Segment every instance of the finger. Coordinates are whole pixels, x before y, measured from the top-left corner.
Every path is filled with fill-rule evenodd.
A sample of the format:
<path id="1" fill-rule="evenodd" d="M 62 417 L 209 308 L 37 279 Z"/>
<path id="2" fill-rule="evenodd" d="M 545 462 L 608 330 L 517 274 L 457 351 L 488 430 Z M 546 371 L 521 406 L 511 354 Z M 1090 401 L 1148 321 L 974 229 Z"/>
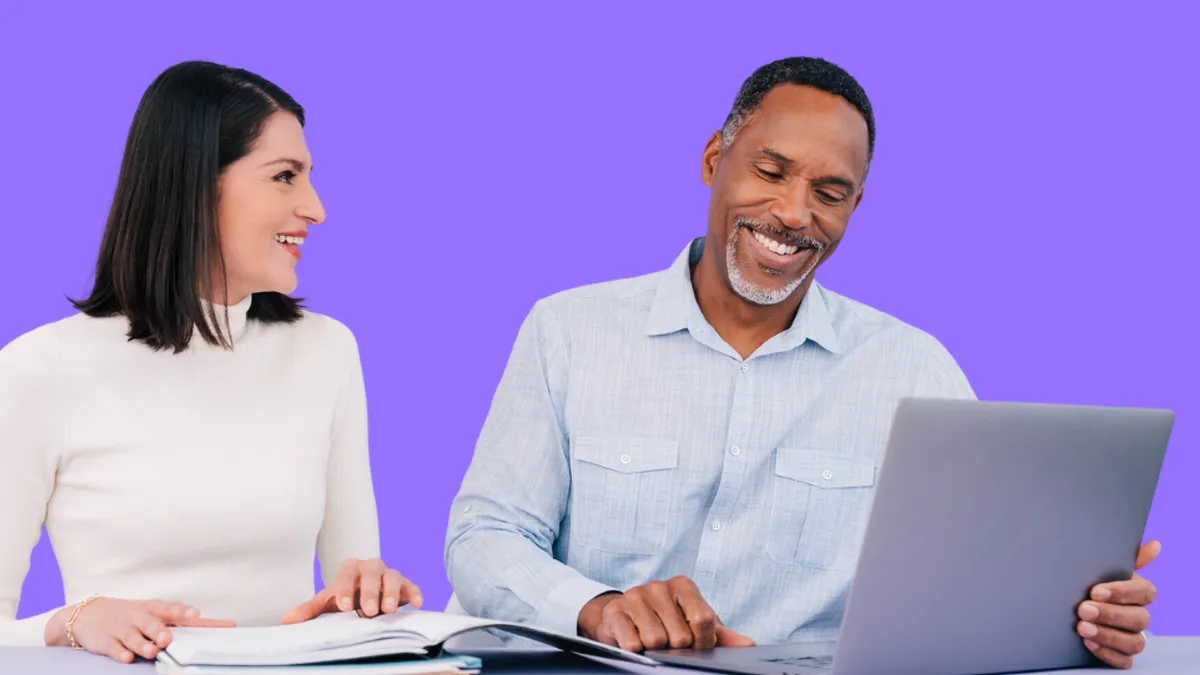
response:
<path id="1" fill-rule="evenodd" d="M 602 619 L 598 634 L 601 642 L 617 646 L 626 651 L 639 653 L 644 650 L 636 625 L 628 614 L 623 611 L 616 611 L 608 612 L 606 606 L 606 613 Z"/>
<path id="2" fill-rule="evenodd" d="M 631 591 L 622 598 L 622 608 L 633 622 L 637 630 L 638 638 L 642 646 L 646 649 L 659 649 L 665 647 L 668 643 L 668 635 L 667 630 L 657 613 L 643 597 L 645 591 L 638 593 Z"/>
<path id="3" fill-rule="evenodd" d="M 673 648 L 684 648 L 692 646 L 694 641 L 693 630 L 667 584 L 656 584 L 646 587 L 647 602 L 658 617 L 666 632 L 667 644 Z"/>
<path id="4" fill-rule="evenodd" d="M 124 663 L 131 663 L 134 657 L 133 653 L 128 650 L 119 640 L 112 638 L 107 646 L 101 653 L 105 654 L 114 660 Z"/>
<path id="5" fill-rule="evenodd" d="M 1158 556 L 1161 551 L 1161 543 L 1156 540 L 1143 545 L 1139 550 L 1135 564 L 1135 569 L 1140 569 L 1151 563 Z"/>
<path id="6" fill-rule="evenodd" d="M 718 624 L 716 631 L 716 642 L 717 646 L 726 647 L 751 647 L 756 645 L 754 640 L 735 631 L 723 625 Z"/>
<path id="7" fill-rule="evenodd" d="M 423 595 L 421 589 L 414 583 L 407 579 L 403 579 L 401 590 L 400 605 L 409 604 L 415 608 L 420 608 L 423 604 Z"/>
<path id="8" fill-rule="evenodd" d="M 1133 664 L 1133 657 L 1102 646 L 1090 640 L 1085 640 L 1084 643 L 1087 648 L 1100 659 L 1114 668 L 1127 669 L 1131 668 Z"/>
<path id="9" fill-rule="evenodd" d="M 1130 632 L 1139 633 L 1149 628 L 1150 620 L 1150 614 L 1144 607 L 1119 605 L 1087 601 L 1081 604 L 1078 611 L 1078 615 L 1080 619 L 1102 626 L 1106 626 Z"/>
<path id="10" fill-rule="evenodd" d="M 358 591 L 358 605 L 364 615 L 372 618 L 378 614 L 381 603 L 383 572 L 375 573 L 375 570 L 366 569 L 359 574 Z"/>
<path id="11" fill-rule="evenodd" d="M 1086 640 L 1113 651 L 1131 656 L 1141 653 L 1145 647 L 1145 637 L 1140 633 L 1132 633 L 1103 626 L 1098 626 L 1089 622 L 1082 621 L 1077 624 L 1077 633 Z"/>
<path id="12" fill-rule="evenodd" d="M 325 588 L 310 600 L 295 607 L 284 614 L 281 623 L 288 624 L 301 623 L 313 619 L 322 614 L 333 611 L 335 606 L 333 592 Z"/>
<path id="13" fill-rule="evenodd" d="M 182 627 L 195 627 L 218 628 L 229 628 L 236 627 L 236 622 L 229 620 L 225 620 L 205 618 L 194 618 L 185 620 L 174 625 Z"/>
<path id="14" fill-rule="evenodd" d="M 390 613 L 395 611 L 401 604 L 401 598 L 402 588 L 405 580 L 398 571 L 389 569 L 384 575 L 382 581 L 382 599 L 381 608 L 383 613 Z"/>
<path id="15" fill-rule="evenodd" d="M 684 616 L 693 637 L 691 646 L 701 649 L 710 649 L 716 646 L 716 635 L 717 619 L 715 613 L 694 585 L 689 583 L 689 585 L 676 585 L 674 600 Z"/>
<path id="16" fill-rule="evenodd" d="M 171 642 L 171 634 L 165 623 L 156 615 L 149 612 L 140 615 L 135 618 L 135 624 L 139 630 L 153 642 L 159 649 L 164 648 Z"/>
<path id="17" fill-rule="evenodd" d="M 153 601 L 148 603 L 147 610 L 152 614 L 162 619 L 168 623 L 172 623 L 198 617 L 200 616 L 200 612 L 198 608 L 182 603 L 173 602 L 171 603 L 160 601 Z"/>
<path id="18" fill-rule="evenodd" d="M 1153 584 L 1140 576 L 1135 575 L 1133 579 L 1126 581 L 1120 581 L 1100 584 L 1093 588 L 1090 599 L 1111 604 L 1144 606 L 1153 603 L 1156 597 L 1156 590 Z"/>
<path id="19" fill-rule="evenodd" d="M 121 631 L 118 637 L 121 642 L 127 650 L 144 658 L 151 659 L 155 657 L 159 650 L 155 645 L 150 642 L 137 626 L 136 621 L 130 624 Z"/>
<path id="20" fill-rule="evenodd" d="M 355 608 L 355 592 L 358 587 L 360 575 L 359 561 L 352 559 L 347 561 L 340 567 L 330 590 L 336 600 L 336 606 L 342 611 L 349 611 Z"/>

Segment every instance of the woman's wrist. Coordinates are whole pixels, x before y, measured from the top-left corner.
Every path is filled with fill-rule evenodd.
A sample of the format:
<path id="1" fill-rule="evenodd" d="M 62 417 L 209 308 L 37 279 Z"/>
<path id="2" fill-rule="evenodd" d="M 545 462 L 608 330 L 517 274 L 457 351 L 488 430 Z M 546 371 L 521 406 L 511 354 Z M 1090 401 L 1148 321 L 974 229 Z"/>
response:
<path id="1" fill-rule="evenodd" d="M 56 647 L 68 646 L 69 643 L 66 636 L 66 623 L 74 609 L 74 605 L 69 605 L 64 607 L 54 614 L 48 621 L 45 627 L 44 634 L 44 641 L 47 646 Z"/>
<path id="2" fill-rule="evenodd" d="M 44 633 L 44 642 L 48 646 L 81 648 L 73 629 L 79 615 L 87 605 L 101 596 L 93 595 L 81 601 L 64 607 L 53 615 L 47 623 Z"/>

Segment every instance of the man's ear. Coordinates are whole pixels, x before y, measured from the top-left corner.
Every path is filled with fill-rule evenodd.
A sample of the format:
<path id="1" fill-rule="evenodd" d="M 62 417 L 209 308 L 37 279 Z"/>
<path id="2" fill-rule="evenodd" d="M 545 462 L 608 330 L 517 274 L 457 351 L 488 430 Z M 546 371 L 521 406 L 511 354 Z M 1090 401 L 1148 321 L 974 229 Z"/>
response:
<path id="1" fill-rule="evenodd" d="M 714 181 L 716 172 L 722 156 L 722 143 L 723 137 L 722 132 L 717 130 L 710 138 L 704 148 L 702 156 L 702 182 L 707 186 L 711 188 Z"/>

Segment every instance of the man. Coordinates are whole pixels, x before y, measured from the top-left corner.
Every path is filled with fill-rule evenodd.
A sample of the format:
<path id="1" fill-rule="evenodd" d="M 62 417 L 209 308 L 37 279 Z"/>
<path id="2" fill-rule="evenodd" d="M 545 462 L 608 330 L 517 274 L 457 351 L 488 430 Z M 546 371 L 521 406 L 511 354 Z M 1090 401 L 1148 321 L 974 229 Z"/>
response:
<path id="1" fill-rule="evenodd" d="M 710 137 L 702 156 L 702 179 L 711 189 L 707 236 L 688 245 L 669 269 L 651 275 L 569 290 L 538 302 L 523 324 L 450 518 L 445 554 L 449 577 L 465 610 L 476 615 L 535 623 L 630 649 L 770 643 L 836 638 L 894 408 L 901 397 L 974 397 L 957 364 L 937 340 L 911 326 L 825 289 L 812 273 L 834 253 L 860 200 L 874 148 L 874 118 L 866 95 L 850 74 L 819 58 L 790 58 L 763 66 L 745 82 L 722 129 Z M 1141 578 L 1099 587 L 1079 609 L 1079 634 L 1109 664 L 1126 668 L 1143 648 L 1153 587 Z M 1157 555 L 1156 546 L 1144 547 L 1139 567 Z"/>

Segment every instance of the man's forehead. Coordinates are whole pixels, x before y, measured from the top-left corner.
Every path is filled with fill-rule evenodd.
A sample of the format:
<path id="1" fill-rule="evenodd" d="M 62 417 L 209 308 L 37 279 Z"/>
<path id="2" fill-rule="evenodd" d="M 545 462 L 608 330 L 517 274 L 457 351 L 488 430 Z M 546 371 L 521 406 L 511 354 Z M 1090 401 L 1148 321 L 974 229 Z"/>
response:
<path id="1" fill-rule="evenodd" d="M 760 105 L 739 135 L 746 142 L 748 152 L 760 154 L 764 148 L 770 148 L 787 156 L 789 148 L 798 153 L 802 149 L 820 148 L 843 157 L 854 165 L 865 166 L 869 142 L 866 121 L 853 105 L 841 97 L 814 88 L 789 84 L 775 87 L 763 99 Z"/>

